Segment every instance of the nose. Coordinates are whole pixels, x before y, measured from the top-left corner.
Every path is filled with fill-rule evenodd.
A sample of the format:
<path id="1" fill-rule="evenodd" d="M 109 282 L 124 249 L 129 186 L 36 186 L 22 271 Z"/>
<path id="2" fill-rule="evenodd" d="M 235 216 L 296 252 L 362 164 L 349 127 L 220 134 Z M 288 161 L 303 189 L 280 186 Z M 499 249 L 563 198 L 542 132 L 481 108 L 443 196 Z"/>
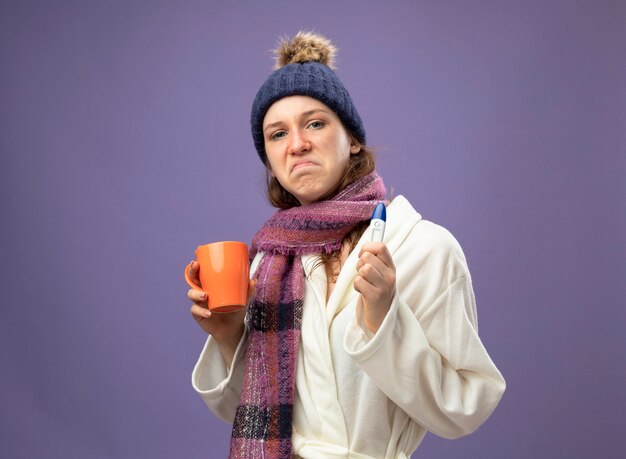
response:
<path id="1" fill-rule="evenodd" d="M 291 141 L 289 147 L 289 153 L 292 155 L 296 155 L 301 154 L 310 150 L 311 146 L 309 141 L 307 138 L 305 133 L 300 130 L 292 130 Z"/>

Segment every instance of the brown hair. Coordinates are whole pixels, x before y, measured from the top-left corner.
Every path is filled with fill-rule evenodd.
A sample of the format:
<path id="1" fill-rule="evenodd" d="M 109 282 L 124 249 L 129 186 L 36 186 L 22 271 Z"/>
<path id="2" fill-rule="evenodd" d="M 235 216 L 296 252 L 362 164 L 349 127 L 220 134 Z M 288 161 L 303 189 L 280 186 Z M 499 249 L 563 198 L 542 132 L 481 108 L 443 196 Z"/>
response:
<path id="1" fill-rule="evenodd" d="M 374 150 L 362 144 L 359 153 L 351 154 L 345 172 L 336 187 L 321 197 L 318 201 L 331 199 L 350 184 L 374 171 L 376 167 L 376 160 Z M 281 209 L 286 209 L 302 205 L 299 201 L 280 184 L 276 177 L 272 176 L 269 164 L 266 158 L 266 195 L 271 205 Z M 338 273 L 331 271 L 332 262 L 340 259 L 341 249 L 331 253 L 321 253 L 319 263 L 324 265 L 328 279 L 336 280 Z M 351 252 L 369 224 L 369 220 L 360 223 L 344 238 L 344 242 L 349 242 Z M 347 131 L 351 143 L 360 143 L 351 132 Z M 316 264 L 313 269 L 320 265 Z"/>

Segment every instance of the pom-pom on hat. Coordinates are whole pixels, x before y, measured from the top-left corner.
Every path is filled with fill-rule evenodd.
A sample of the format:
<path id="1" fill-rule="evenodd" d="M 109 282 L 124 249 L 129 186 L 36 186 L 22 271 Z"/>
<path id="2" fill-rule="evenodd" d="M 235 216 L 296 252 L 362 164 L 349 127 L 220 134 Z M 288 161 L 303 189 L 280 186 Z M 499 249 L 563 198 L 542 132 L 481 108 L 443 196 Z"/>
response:
<path id="1" fill-rule="evenodd" d="M 333 70 L 336 48 L 327 38 L 312 32 L 299 32 L 292 40 L 283 39 L 275 50 L 276 60 L 275 70 L 263 84 L 257 93 L 251 110 L 251 129 L 255 147 L 261 160 L 266 164 L 263 129 L 263 119 L 270 106 L 279 99 L 294 95 L 310 96 L 322 102 L 335 112 L 348 130 L 354 134 L 359 142 L 364 144 L 366 139 L 365 132 L 362 122 L 349 94 Z"/>

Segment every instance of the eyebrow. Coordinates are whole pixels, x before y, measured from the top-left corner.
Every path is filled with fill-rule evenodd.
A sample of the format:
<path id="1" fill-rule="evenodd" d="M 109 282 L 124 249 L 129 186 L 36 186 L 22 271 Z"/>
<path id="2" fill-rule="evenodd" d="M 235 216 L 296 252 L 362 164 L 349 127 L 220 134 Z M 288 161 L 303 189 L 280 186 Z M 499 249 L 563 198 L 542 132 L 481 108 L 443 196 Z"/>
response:
<path id="1" fill-rule="evenodd" d="M 307 117 L 317 112 L 329 113 L 328 112 L 328 111 L 324 109 L 320 108 L 316 108 L 302 113 L 300 116 L 302 118 Z M 278 122 L 271 123 L 266 126 L 263 131 L 265 132 L 266 130 L 280 125 L 284 122 L 280 121 L 276 121 Z"/>

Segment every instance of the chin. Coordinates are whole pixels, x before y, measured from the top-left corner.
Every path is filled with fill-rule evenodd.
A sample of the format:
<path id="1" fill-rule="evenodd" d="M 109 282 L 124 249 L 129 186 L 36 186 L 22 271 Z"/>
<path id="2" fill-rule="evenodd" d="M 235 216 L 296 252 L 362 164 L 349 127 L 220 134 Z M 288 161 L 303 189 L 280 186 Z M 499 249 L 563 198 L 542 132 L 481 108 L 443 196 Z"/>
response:
<path id="1" fill-rule="evenodd" d="M 302 205 L 306 205 L 311 204 L 318 201 L 324 195 L 320 193 L 311 193 L 304 195 L 300 194 L 298 195 L 294 195 Z"/>
<path id="2" fill-rule="evenodd" d="M 328 192 L 328 190 L 321 189 L 318 182 L 315 180 L 311 187 L 305 186 L 299 187 L 299 190 L 294 191 L 290 191 L 298 200 L 299 202 L 304 203 L 302 202 L 310 203 L 314 202 L 318 200 Z"/>

